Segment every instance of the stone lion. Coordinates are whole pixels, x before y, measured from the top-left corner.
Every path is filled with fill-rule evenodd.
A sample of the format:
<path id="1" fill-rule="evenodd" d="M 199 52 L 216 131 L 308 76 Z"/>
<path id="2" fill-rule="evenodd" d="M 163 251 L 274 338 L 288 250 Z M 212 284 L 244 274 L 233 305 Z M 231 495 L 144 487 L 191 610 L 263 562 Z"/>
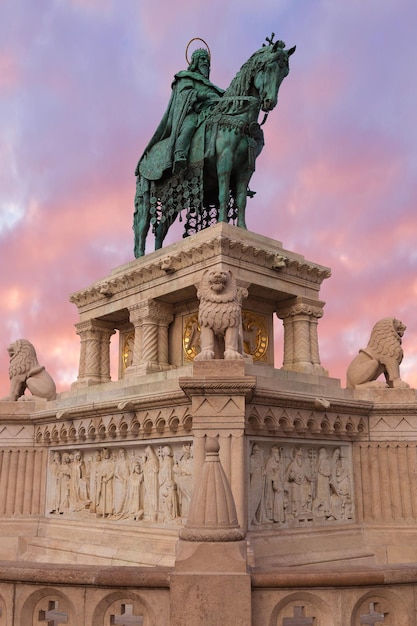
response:
<path id="1" fill-rule="evenodd" d="M 391 317 L 380 319 L 374 326 L 366 349 L 361 349 L 347 369 L 347 388 L 351 389 L 360 388 L 409 388 L 408 384 L 401 380 L 399 368 L 403 357 L 403 351 L 401 345 L 406 326 L 400 321 Z M 382 373 L 385 377 L 386 382 L 376 380 Z"/>
<path id="2" fill-rule="evenodd" d="M 54 400 L 56 397 L 56 387 L 52 378 L 43 366 L 39 365 L 35 349 L 33 345 L 26 339 L 19 339 L 10 345 L 7 349 L 10 357 L 9 376 L 11 383 L 10 392 L 8 396 L 1 399 L 4 401 L 15 401 L 19 399 L 25 399 L 24 394 L 27 387 L 32 394 L 34 399 L 39 399 Z"/>
<path id="3" fill-rule="evenodd" d="M 242 323 L 241 306 L 242 300 L 248 296 L 247 289 L 238 287 L 230 271 L 216 270 L 208 270 L 204 273 L 198 288 L 197 296 L 200 301 L 198 319 L 201 332 L 200 339 L 201 351 L 194 360 L 208 360 L 221 357 L 222 350 L 224 359 L 243 359 Z"/>

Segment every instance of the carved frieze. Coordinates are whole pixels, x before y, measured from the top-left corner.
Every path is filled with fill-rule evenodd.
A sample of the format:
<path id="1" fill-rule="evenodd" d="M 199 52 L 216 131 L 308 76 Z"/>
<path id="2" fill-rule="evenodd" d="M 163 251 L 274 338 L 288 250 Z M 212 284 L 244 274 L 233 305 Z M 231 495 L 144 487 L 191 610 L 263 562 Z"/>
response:
<path id="1" fill-rule="evenodd" d="M 324 399 L 319 397 L 314 400 L 311 408 L 301 406 L 284 406 L 253 404 L 248 404 L 246 408 L 246 416 L 247 426 L 249 430 L 258 434 L 267 434 L 276 433 L 280 435 L 289 437 L 302 434 L 311 437 L 347 439 L 359 439 L 368 433 L 368 417 L 364 415 L 339 411 Z"/>
<path id="2" fill-rule="evenodd" d="M 150 437 L 155 436 L 160 437 L 165 434 L 174 435 L 189 433 L 192 427 L 192 417 L 188 406 L 152 408 L 130 412 L 128 403 L 124 403 L 126 412 L 118 414 L 105 414 L 93 417 L 89 416 L 82 419 L 71 419 L 72 413 L 60 415 L 60 422 L 41 424 L 36 428 L 35 439 L 37 444 L 58 445 L 84 445 L 95 442 L 105 443 L 119 441 L 131 441 L 143 436 Z M 172 397 L 172 404 L 176 401 Z"/>
<path id="3" fill-rule="evenodd" d="M 49 454 L 46 514 L 56 517 L 71 518 L 88 518 L 93 515 L 98 518 L 158 523 L 181 523 L 187 518 L 192 491 L 193 477 L 193 448 L 190 441 L 167 444 L 163 442 L 153 445 L 149 443 L 128 447 L 99 447 L 84 449 L 51 450 Z"/>
<path id="4" fill-rule="evenodd" d="M 250 527 L 303 527 L 307 526 L 350 522 L 354 520 L 353 479 L 352 470 L 351 449 L 349 445 L 299 441 L 292 442 L 279 440 L 267 443 L 259 440 L 252 440 L 250 444 L 249 459 L 249 502 L 248 519 Z"/>

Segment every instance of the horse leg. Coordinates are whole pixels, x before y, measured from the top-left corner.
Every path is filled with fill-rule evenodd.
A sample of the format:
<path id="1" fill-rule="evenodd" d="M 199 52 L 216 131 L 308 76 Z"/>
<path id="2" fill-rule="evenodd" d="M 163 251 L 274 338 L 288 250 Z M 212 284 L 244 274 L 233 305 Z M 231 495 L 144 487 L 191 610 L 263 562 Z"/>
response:
<path id="1" fill-rule="evenodd" d="M 142 186 L 142 181 L 138 176 L 137 185 L 137 189 L 135 199 L 135 208 L 133 224 L 134 236 L 134 252 L 135 258 L 139 258 L 145 254 L 145 247 L 146 237 L 149 230 L 150 222 L 150 196 L 149 191 L 143 191 Z"/>
<path id="2" fill-rule="evenodd" d="M 238 217 L 237 218 L 237 226 L 246 229 L 245 213 L 246 209 L 247 197 L 247 189 L 249 182 L 247 175 L 243 177 L 239 177 L 236 182 L 236 201 Z"/>
<path id="3" fill-rule="evenodd" d="M 226 147 L 222 141 L 218 139 L 216 143 L 217 162 L 216 166 L 217 170 L 218 184 L 219 215 L 218 220 L 220 222 L 228 222 L 228 210 L 230 195 L 230 178 L 233 161 L 233 151 L 230 145 Z"/>
<path id="4" fill-rule="evenodd" d="M 254 164 L 251 159 L 247 139 L 242 137 L 235 150 L 234 161 L 235 187 L 235 197 L 237 212 L 237 226 L 246 229 L 245 213 L 247 201 L 248 187 L 254 168 Z"/>

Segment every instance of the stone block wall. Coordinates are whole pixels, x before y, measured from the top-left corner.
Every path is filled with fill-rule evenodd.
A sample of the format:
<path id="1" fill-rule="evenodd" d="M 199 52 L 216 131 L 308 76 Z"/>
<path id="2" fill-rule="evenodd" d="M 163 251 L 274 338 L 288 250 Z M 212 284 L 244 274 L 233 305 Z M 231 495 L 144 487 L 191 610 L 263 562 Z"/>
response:
<path id="1" fill-rule="evenodd" d="M 184 585 L 174 583 L 177 577 L 172 569 L 153 571 L 137 568 L 108 568 L 22 564 L 0 561 L 0 626 L 30 625 L 105 626 L 128 624 L 132 626 L 170 626 L 175 623 L 176 607 L 183 606 L 181 626 L 219 626 L 219 621 L 213 621 L 213 616 L 219 612 L 219 607 L 204 606 L 204 589 L 213 582 L 207 574 L 194 573 L 195 589 L 201 587 L 200 610 L 184 592 Z M 232 626 L 363 626 L 370 624 L 389 626 L 415 626 L 416 620 L 417 567 L 358 569 L 354 571 L 314 572 L 283 570 L 275 574 L 251 573 L 251 592 L 248 586 L 244 615 L 236 605 L 236 613 L 241 617 Z M 221 580 L 229 611 L 236 601 L 234 593 L 236 574 L 223 574 Z"/>

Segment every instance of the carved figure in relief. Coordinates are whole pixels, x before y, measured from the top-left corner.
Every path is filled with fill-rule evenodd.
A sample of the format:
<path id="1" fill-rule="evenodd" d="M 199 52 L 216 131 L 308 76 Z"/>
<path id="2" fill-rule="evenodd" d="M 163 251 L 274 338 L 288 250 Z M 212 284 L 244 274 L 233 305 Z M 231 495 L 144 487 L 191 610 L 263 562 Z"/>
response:
<path id="1" fill-rule="evenodd" d="M 325 448 L 321 448 L 319 451 L 318 460 L 316 471 L 316 491 L 313 505 L 313 509 L 316 516 L 328 518 L 330 509 L 330 482 L 332 470 L 329 454 Z"/>
<path id="2" fill-rule="evenodd" d="M 190 503 L 191 499 L 193 482 L 193 459 L 192 455 L 191 444 L 187 443 L 183 445 L 183 453 L 178 462 L 174 466 L 173 470 L 178 488 L 178 497 L 181 516 L 184 518 L 188 517 Z"/>
<path id="3" fill-rule="evenodd" d="M 61 474 L 60 470 L 61 462 L 61 455 L 58 451 L 54 451 L 52 457 L 50 468 L 50 487 L 48 493 L 48 500 L 49 502 L 48 509 L 50 513 L 59 513 L 60 504 L 61 500 Z"/>
<path id="4" fill-rule="evenodd" d="M 76 451 L 71 466 L 70 500 L 70 512 L 79 511 L 87 507 L 90 503 L 88 491 L 89 479 L 81 451 Z"/>
<path id="5" fill-rule="evenodd" d="M 264 509 L 265 503 L 264 499 L 265 487 L 265 466 L 263 450 L 260 449 L 259 445 L 255 443 L 252 447 L 252 451 L 249 461 L 250 489 L 250 511 L 249 515 L 250 523 L 258 525 L 265 521 L 265 513 Z"/>
<path id="6" fill-rule="evenodd" d="M 337 447 L 333 454 L 332 465 L 332 471 L 330 487 L 331 487 L 330 510 L 331 517 L 336 520 L 341 519 L 350 519 L 352 515 L 352 506 L 351 481 L 349 473 L 344 467 L 340 449 Z"/>
<path id="7" fill-rule="evenodd" d="M 56 387 L 52 378 L 42 365 L 41 367 L 39 364 L 34 346 L 27 339 L 19 339 L 10 345 L 7 349 L 10 357 L 9 376 L 11 383 L 9 395 L 3 398 L 2 401 L 15 401 L 19 399 L 27 399 L 24 395 L 27 388 L 35 399 L 55 400 L 56 396 Z"/>
<path id="8" fill-rule="evenodd" d="M 365 349 L 361 349 L 347 369 L 347 388 L 351 389 L 360 388 L 384 388 L 388 387 L 395 388 L 406 388 L 410 386 L 400 378 L 400 365 L 403 359 L 402 340 L 406 327 L 403 323 L 395 318 L 387 317 L 378 321 L 373 328 L 369 342 Z M 386 382 L 377 380 L 382 373 L 385 377 Z"/>
<path id="9" fill-rule="evenodd" d="M 62 457 L 62 463 L 59 468 L 60 480 L 60 496 L 59 513 L 62 514 L 70 511 L 70 507 L 71 479 L 72 478 L 71 459 L 70 455 L 68 453 L 64 453 Z"/>
<path id="10" fill-rule="evenodd" d="M 243 359 L 242 324 L 242 300 L 248 296 L 247 289 L 238 287 L 230 271 L 226 270 L 213 269 L 205 272 L 199 285 L 197 295 L 200 301 L 198 317 L 201 330 L 201 351 L 194 360 L 208 360 L 221 357 L 222 348 L 224 359 Z"/>
<path id="11" fill-rule="evenodd" d="M 127 495 L 130 473 L 129 462 L 128 462 L 125 449 L 120 449 L 115 463 L 114 484 L 114 512 L 116 515 L 121 513 L 124 508 Z"/>
<path id="12" fill-rule="evenodd" d="M 276 522 L 284 523 L 285 519 L 285 495 L 282 477 L 282 470 L 281 451 L 277 446 L 273 446 L 270 451 L 270 455 L 266 462 L 265 471 L 265 506 L 267 519 Z"/>
<path id="13" fill-rule="evenodd" d="M 159 493 L 160 505 L 159 509 L 161 514 L 161 521 L 167 522 L 172 521 L 177 519 L 179 515 L 178 499 L 177 486 L 173 479 L 173 466 L 174 468 L 173 453 L 170 446 L 164 446 L 161 451 L 161 457 L 159 471 Z"/>
<path id="14" fill-rule="evenodd" d="M 158 491 L 159 485 L 158 481 L 159 461 L 152 447 L 149 444 L 145 449 L 143 469 L 144 493 L 144 520 L 153 522 L 157 522 L 158 508 Z"/>
<path id="15" fill-rule="evenodd" d="M 100 465 L 99 486 L 97 513 L 98 514 L 104 517 L 111 515 L 113 512 L 114 505 L 113 500 L 113 481 L 115 468 L 115 464 L 114 460 L 111 456 L 110 450 L 106 448 L 103 452 L 103 458 Z"/>
<path id="16" fill-rule="evenodd" d="M 312 502 L 311 485 L 313 481 L 312 477 L 306 473 L 305 464 L 305 460 L 303 448 L 294 447 L 292 451 L 292 460 L 287 469 L 286 480 L 289 485 L 289 496 L 292 516 L 296 519 L 303 519 L 306 515 L 311 517 L 312 509 Z"/>
<path id="17" fill-rule="evenodd" d="M 142 492 L 143 480 L 143 473 L 140 460 L 136 459 L 133 464 L 129 479 L 125 510 L 126 516 L 134 520 L 141 520 L 144 514 L 143 505 L 143 496 Z"/>
<path id="18" fill-rule="evenodd" d="M 89 493 L 91 502 L 90 507 L 90 512 L 95 513 L 97 508 L 98 500 L 100 477 L 101 450 L 96 450 L 93 457 L 89 462 L 89 475 L 90 479 L 89 484 Z"/>

